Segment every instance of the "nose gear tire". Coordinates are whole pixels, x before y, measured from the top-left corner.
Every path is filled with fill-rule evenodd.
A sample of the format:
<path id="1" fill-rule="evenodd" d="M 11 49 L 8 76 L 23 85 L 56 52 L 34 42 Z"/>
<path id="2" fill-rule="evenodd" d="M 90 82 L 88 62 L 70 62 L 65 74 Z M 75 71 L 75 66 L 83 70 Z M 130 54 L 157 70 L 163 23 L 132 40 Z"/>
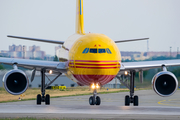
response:
<path id="1" fill-rule="evenodd" d="M 95 103 L 94 98 L 93 100 L 93 96 L 92 95 L 89 99 L 89 103 L 90 105 L 94 105 Z"/>
<path id="2" fill-rule="evenodd" d="M 96 99 L 96 105 L 100 105 L 101 104 L 101 100 L 99 96 L 97 96 Z"/>

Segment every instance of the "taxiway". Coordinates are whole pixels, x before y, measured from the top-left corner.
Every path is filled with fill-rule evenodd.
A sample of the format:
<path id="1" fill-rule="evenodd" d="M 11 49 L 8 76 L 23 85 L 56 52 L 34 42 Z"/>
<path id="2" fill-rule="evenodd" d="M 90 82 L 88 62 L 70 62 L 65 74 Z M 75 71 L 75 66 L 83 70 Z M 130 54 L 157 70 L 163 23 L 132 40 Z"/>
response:
<path id="1" fill-rule="evenodd" d="M 27 101 L 23 101 L 7 103 L 0 103 L 0 118 L 9 117 L 25 117 L 48 118 L 71 118 L 80 119 L 84 118 L 107 119 L 144 119 L 172 119 L 177 120 L 175 119 L 180 119 L 180 94 L 179 89 L 173 96 L 169 97 L 161 97 L 156 94 L 153 90 L 142 90 L 138 91 L 135 91 L 135 94 L 139 96 L 139 106 L 124 106 L 124 96 L 130 93 L 126 92 L 106 94 L 98 94 L 101 98 L 101 105 L 99 106 L 90 106 L 88 102 L 90 95 L 80 96 L 65 97 L 55 98 L 51 98 L 51 105 L 44 105 L 44 103 L 41 105 L 36 105 L 36 101 L 35 100 Z"/>

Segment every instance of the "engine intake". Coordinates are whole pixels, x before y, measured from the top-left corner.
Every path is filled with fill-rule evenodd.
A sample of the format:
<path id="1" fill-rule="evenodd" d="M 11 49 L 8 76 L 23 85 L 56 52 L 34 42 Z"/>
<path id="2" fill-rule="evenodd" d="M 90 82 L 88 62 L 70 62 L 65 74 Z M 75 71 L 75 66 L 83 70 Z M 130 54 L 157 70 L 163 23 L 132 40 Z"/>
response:
<path id="1" fill-rule="evenodd" d="M 177 79 L 174 74 L 168 71 L 162 71 L 158 73 L 153 77 L 152 82 L 153 88 L 156 93 L 161 96 L 165 97 L 170 96 L 175 93 L 178 87 L 178 83 Z"/>
<path id="2" fill-rule="evenodd" d="M 3 78 L 4 86 L 7 92 L 8 92 L 13 95 L 19 95 L 23 93 L 27 90 L 29 83 L 29 81 L 26 75 L 23 71 L 18 69 L 13 69 L 15 70 L 12 70 L 6 73 Z"/>

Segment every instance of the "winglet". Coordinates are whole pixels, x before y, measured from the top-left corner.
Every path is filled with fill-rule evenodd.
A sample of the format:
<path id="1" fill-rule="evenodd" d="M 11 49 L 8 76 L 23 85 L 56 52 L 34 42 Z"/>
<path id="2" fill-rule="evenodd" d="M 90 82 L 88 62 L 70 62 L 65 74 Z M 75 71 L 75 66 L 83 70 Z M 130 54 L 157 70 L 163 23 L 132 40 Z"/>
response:
<path id="1" fill-rule="evenodd" d="M 85 34 L 84 27 L 84 20 L 83 13 L 84 15 L 83 10 L 83 0 L 76 0 L 76 25 L 75 32 L 79 34 Z"/>

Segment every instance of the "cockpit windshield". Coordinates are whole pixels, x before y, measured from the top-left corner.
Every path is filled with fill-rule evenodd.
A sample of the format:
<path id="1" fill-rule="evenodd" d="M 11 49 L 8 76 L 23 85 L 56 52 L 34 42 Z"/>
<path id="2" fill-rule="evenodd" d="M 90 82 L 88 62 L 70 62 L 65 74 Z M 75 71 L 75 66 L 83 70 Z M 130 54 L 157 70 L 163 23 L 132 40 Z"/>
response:
<path id="1" fill-rule="evenodd" d="M 109 48 L 98 48 L 100 49 L 94 48 L 85 48 L 82 53 L 86 54 L 87 53 L 105 53 L 112 54 Z"/>
<path id="2" fill-rule="evenodd" d="M 97 49 L 96 49 L 92 48 L 94 49 L 90 48 L 90 53 L 97 53 Z"/>
<path id="3" fill-rule="evenodd" d="M 83 52 L 84 53 L 88 53 L 89 52 L 89 48 L 85 48 Z"/>
<path id="4" fill-rule="evenodd" d="M 106 48 L 106 50 L 108 54 L 112 54 L 110 50 L 108 49 L 110 48 Z"/>
<path id="5" fill-rule="evenodd" d="M 98 49 L 98 53 L 106 53 L 106 50 L 104 49 Z"/>

